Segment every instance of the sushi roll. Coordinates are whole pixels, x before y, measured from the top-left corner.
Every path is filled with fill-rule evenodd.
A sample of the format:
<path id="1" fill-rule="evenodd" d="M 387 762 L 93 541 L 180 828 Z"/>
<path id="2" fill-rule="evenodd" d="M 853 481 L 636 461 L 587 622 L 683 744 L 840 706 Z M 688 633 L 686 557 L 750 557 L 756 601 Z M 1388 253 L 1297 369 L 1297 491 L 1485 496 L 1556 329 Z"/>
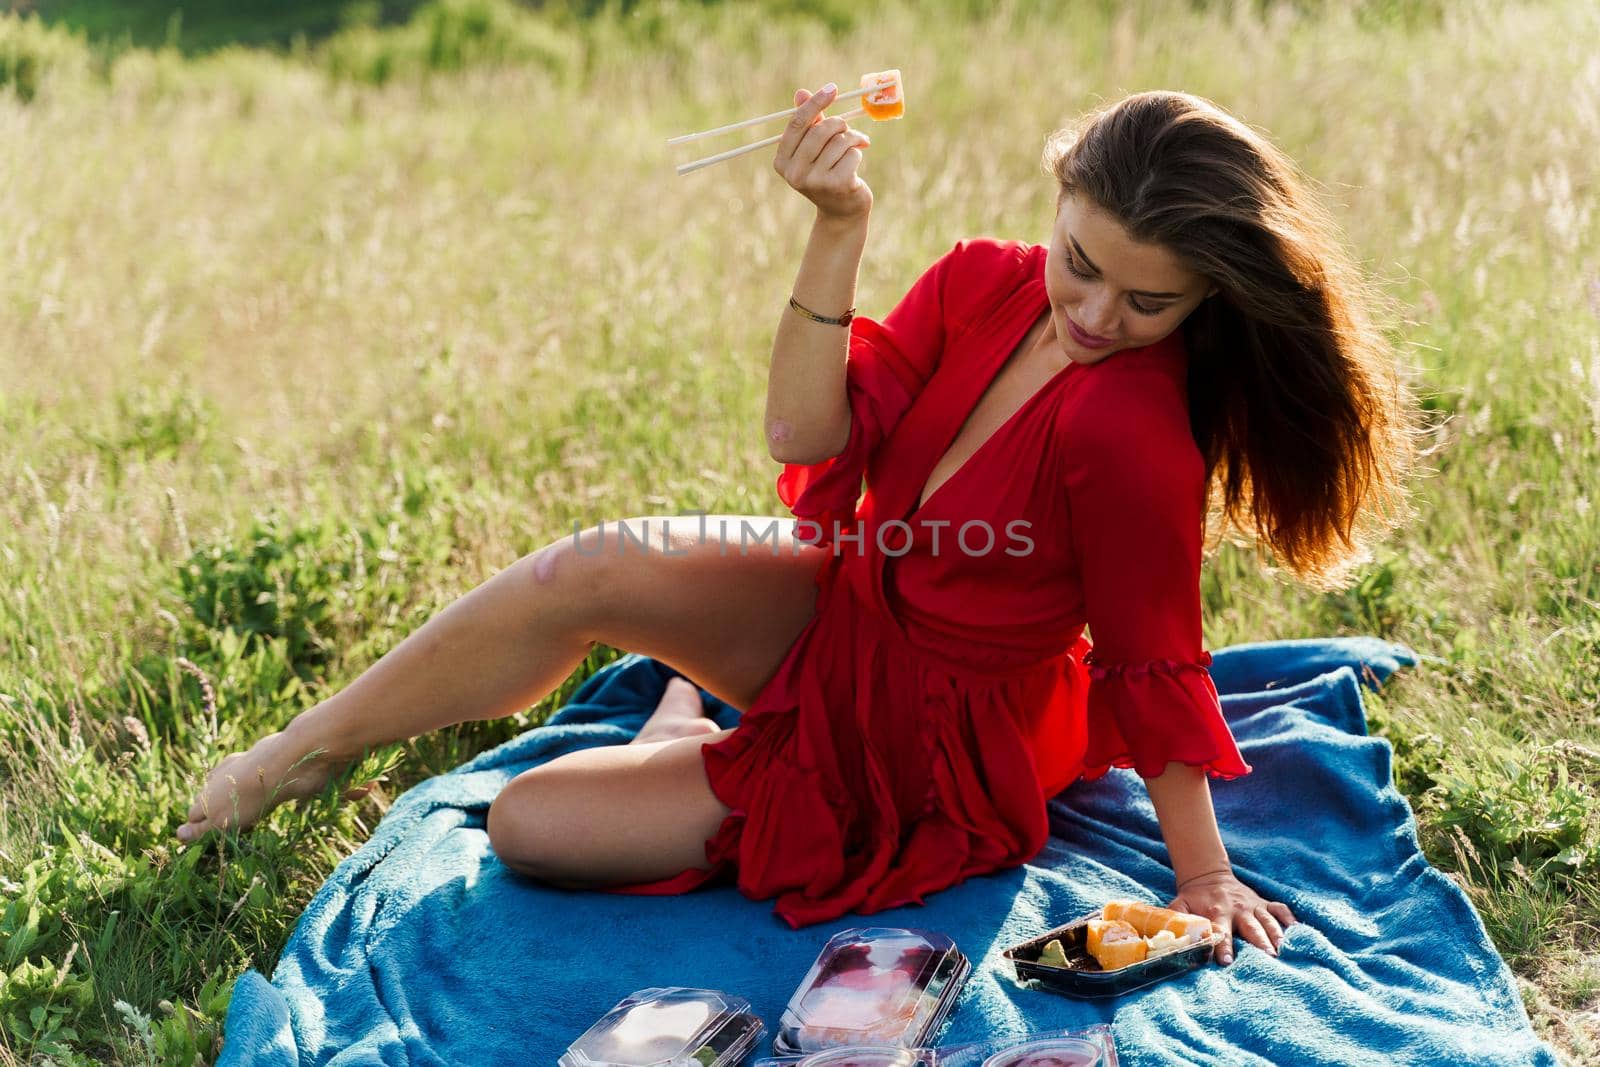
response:
<path id="1" fill-rule="evenodd" d="M 903 117 L 905 107 L 902 78 L 898 68 L 865 74 L 861 78 L 860 88 L 869 90 L 861 96 L 861 106 L 868 116 L 878 122 Z"/>
<path id="2" fill-rule="evenodd" d="M 1126 921 L 1119 919 L 1090 919 L 1087 925 L 1085 950 L 1092 956 L 1098 957 L 1100 947 L 1108 930 L 1118 930 L 1120 936 L 1140 936 L 1139 931 Z"/>
<path id="3" fill-rule="evenodd" d="M 1207 918 L 1187 913 L 1173 912 L 1172 917 L 1167 919 L 1155 934 L 1147 935 L 1152 938 L 1163 931 L 1172 933 L 1183 945 L 1195 944 L 1211 936 L 1212 924 Z"/>
<path id="4" fill-rule="evenodd" d="M 1113 901 L 1104 905 L 1102 913 L 1106 920 L 1122 920 L 1128 922 L 1144 937 L 1151 937 L 1163 930 L 1168 930 L 1186 943 L 1193 944 L 1211 935 L 1211 922 L 1204 917 L 1134 901 Z"/>
<path id="5" fill-rule="evenodd" d="M 1088 946 L 1088 950 L 1104 970 L 1109 971 L 1143 961 L 1148 956 L 1149 944 L 1129 923 L 1113 921 L 1103 925 L 1096 940 Z"/>
<path id="6" fill-rule="evenodd" d="M 1103 917 L 1108 920 L 1122 920 L 1133 926 L 1141 936 L 1147 936 L 1163 926 L 1167 918 L 1178 914 L 1167 909 L 1136 901 L 1111 901 L 1103 907 Z"/>

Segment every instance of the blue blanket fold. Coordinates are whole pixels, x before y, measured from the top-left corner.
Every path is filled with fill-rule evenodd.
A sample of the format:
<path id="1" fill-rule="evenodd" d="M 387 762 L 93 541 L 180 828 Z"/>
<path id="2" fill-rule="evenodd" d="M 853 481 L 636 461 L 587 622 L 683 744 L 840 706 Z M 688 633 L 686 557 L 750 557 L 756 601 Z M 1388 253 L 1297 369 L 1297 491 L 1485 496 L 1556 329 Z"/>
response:
<path id="1" fill-rule="evenodd" d="M 1368 637 L 1244 644 L 1214 651 L 1212 670 L 1230 725 L 1254 774 L 1212 786 L 1218 820 L 1237 871 L 1259 893 L 1287 903 L 1298 917 L 1276 959 L 1241 940 L 1234 965 L 1204 969 L 1108 1002 L 1077 1001 L 1018 985 L 1000 951 L 1121 896 L 1166 903 L 1175 888 L 1154 814 L 1142 785 L 1130 770 L 1072 786 L 1050 802 L 1052 839 L 1025 867 L 969 880 L 911 906 L 791 931 L 770 909 L 725 885 L 671 898 L 554 890 L 511 873 L 491 852 L 484 828 L 487 807 L 511 776 L 566 752 L 633 738 L 675 671 L 650 658 L 629 654 L 591 677 L 548 722 L 400 796 L 367 843 L 337 867 L 300 919 L 269 982 L 252 969 L 238 979 L 226 1022 L 222 1064 L 553 1064 L 568 1044 L 625 995 L 641 987 L 678 985 L 714 988 L 745 996 L 771 1029 L 826 938 L 850 926 L 911 926 L 947 932 L 973 960 L 974 971 L 938 1044 L 1109 1022 L 1124 1064 L 1555 1064 L 1553 1052 L 1533 1035 L 1511 976 L 1462 892 L 1421 856 L 1409 806 L 1391 785 L 1389 744 L 1367 736 L 1360 689 L 1417 660 L 1402 647 Z M 701 691 L 707 711 L 722 726 L 736 725 L 739 712 Z"/>

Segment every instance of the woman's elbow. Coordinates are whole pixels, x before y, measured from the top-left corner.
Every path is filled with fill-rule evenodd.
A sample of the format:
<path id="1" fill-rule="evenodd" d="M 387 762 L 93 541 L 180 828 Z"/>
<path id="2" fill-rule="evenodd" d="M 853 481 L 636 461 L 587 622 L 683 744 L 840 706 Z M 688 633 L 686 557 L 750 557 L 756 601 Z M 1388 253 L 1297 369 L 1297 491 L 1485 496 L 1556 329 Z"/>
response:
<path id="1" fill-rule="evenodd" d="M 842 433 L 835 432 L 829 439 L 821 440 L 813 436 L 800 434 L 792 424 L 781 418 L 767 420 L 766 438 L 769 455 L 774 461 L 785 464 L 809 465 L 823 462 L 841 454 L 849 444 L 850 428 L 847 421 Z"/>

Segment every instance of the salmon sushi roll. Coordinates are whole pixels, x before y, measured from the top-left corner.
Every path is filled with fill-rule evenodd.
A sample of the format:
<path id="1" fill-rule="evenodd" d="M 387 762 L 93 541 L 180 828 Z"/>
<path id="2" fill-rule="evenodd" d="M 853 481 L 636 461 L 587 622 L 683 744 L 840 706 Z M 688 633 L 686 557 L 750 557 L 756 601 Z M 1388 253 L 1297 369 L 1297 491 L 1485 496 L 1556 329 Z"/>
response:
<path id="1" fill-rule="evenodd" d="M 1090 926 L 1088 950 L 1105 971 L 1115 970 L 1145 960 L 1149 946 L 1142 936 L 1126 921 L 1113 920 L 1103 923 L 1097 932 Z"/>

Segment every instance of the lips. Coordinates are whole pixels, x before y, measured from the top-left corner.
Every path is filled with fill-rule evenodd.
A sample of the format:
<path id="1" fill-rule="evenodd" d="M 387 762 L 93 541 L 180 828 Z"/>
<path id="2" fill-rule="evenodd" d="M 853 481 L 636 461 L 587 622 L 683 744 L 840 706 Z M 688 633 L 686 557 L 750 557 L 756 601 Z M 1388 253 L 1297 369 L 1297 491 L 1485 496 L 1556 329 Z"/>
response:
<path id="1" fill-rule="evenodd" d="M 1068 322 L 1069 331 L 1074 341 L 1085 347 L 1095 349 L 1103 348 L 1113 343 L 1111 339 L 1101 338 L 1087 333 L 1080 329 L 1069 317 Z"/>

